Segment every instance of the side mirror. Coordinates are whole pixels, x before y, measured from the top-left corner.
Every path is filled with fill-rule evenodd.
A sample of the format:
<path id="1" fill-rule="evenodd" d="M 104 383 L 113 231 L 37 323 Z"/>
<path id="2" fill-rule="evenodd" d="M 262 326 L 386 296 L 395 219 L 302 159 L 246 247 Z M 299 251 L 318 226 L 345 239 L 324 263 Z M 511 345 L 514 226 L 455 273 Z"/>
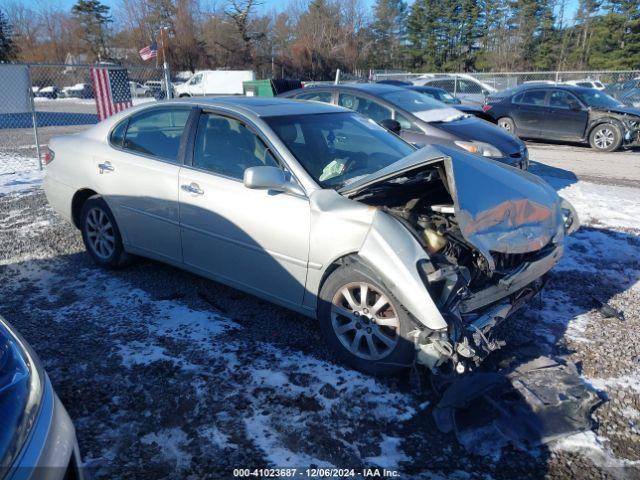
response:
<path id="1" fill-rule="evenodd" d="M 397 135 L 399 135 L 401 130 L 401 126 L 399 122 L 395 120 L 391 119 L 385 119 L 380 122 L 380 125 L 386 129 L 396 134 Z"/>
<path id="2" fill-rule="evenodd" d="M 270 190 L 291 193 L 299 195 L 304 195 L 303 190 L 296 184 L 287 179 L 284 171 L 278 167 L 270 166 L 258 166 L 245 169 L 243 180 L 245 187 L 252 189 Z"/>

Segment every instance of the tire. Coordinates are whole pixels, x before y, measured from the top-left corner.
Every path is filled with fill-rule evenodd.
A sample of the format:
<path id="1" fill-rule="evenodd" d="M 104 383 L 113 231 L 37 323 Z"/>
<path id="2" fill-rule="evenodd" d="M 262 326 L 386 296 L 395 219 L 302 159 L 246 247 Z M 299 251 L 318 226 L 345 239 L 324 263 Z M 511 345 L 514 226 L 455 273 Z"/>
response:
<path id="1" fill-rule="evenodd" d="M 516 135 L 516 127 L 514 121 L 509 117 L 502 117 L 497 120 L 497 125 L 511 133 L 515 135 Z"/>
<path id="2" fill-rule="evenodd" d="M 622 134 L 619 127 L 612 123 L 604 123 L 593 128 L 589 135 L 589 145 L 594 149 L 603 152 L 612 152 L 618 150 L 622 143 Z"/>
<path id="3" fill-rule="evenodd" d="M 381 281 L 369 268 L 358 262 L 352 262 L 335 269 L 326 280 L 322 287 L 319 298 L 318 318 L 322 335 L 339 360 L 353 368 L 368 374 L 386 376 L 398 374 L 412 365 L 415 358 L 415 346 L 408 333 L 415 328 L 408 314 L 395 298 L 390 294 Z M 367 286 L 367 301 L 362 305 L 360 295 L 362 284 Z M 344 294 L 345 290 L 349 291 L 351 303 Z M 359 335 L 358 343 L 353 347 L 356 335 Z M 377 312 L 372 311 L 379 299 Z M 356 306 L 355 311 L 349 304 Z M 386 300 L 381 300 L 382 295 Z"/>
<path id="4" fill-rule="evenodd" d="M 181 94 L 180 93 L 179 98 L 188 98 L 192 96 L 188 94 L 187 94 Z"/>
<path id="5" fill-rule="evenodd" d="M 130 262 L 131 256 L 124 251 L 121 235 L 114 217 L 104 199 L 97 194 L 88 198 L 82 208 L 80 216 L 80 227 L 85 246 L 89 254 L 97 265 L 107 269 L 114 269 L 121 268 Z"/>

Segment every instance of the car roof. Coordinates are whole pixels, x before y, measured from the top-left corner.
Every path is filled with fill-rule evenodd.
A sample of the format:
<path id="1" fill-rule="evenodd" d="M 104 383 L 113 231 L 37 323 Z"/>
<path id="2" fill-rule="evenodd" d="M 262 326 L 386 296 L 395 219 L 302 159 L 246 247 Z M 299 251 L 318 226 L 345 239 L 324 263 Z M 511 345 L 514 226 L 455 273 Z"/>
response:
<path id="1" fill-rule="evenodd" d="M 183 103 L 196 104 L 203 107 L 225 107 L 251 114 L 260 117 L 267 117 L 289 115 L 300 115 L 330 113 L 345 112 L 350 112 L 350 110 L 327 103 L 271 97 L 252 97 L 238 96 L 205 97 L 199 98 L 186 98 L 171 100 L 164 103 L 182 104 Z"/>
<path id="2" fill-rule="evenodd" d="M 359 91 L 375 95 L 380 95 L 393 92 L 405 91 L 407 87 L 394 85 L 378 83 L 353 83 L 351 84 L 345 84 L 317 85 L 306 87 L 300 90 L 300 92 L 325 89 L 331 89 L 333 90 L 339 88 L 343 90 Z"/>
<path id="3" fill-rule="evenodd" d="M 438 87 L 427 85 L 420 86 L 412 85 L 412 86 L 405 87 L 409 89 L 420 92 L 427 92 L 427 91 L 431 92 L 435 91 L 448 93 L 445 89 Z"/>
<path id="4" fill-rule="evenodd" d="M 513 94 L 526 90 L 541 89 L 547 89 L 551 88 L 560 90 L 564 90 L 578 93 L 591 90 L 595 90 L 593 88 L 583 87 L 578 86 L 569 84 L 559 84 L 561 83 L 554 84 L 533 83 L 529 84 L 523 84 L 513 88 Z M 501 92 L 497 92 L 498 94 Z"/>

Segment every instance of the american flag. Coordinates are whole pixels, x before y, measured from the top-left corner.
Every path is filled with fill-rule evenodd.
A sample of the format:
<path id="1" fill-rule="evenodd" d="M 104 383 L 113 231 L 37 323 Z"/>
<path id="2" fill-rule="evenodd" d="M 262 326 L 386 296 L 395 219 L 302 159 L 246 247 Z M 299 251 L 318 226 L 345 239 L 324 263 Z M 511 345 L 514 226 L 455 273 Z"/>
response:
<path id="1" fill-rule="evenodd" d="M 98 120 L 101 121 L 110 116 L 132 106 L 131 94 L 127 70 L 120 68 L 91 68 L 90 71 L 97 108 Z"/>
<path id="2" fill-rule="evenodd" d="M 149 47 L 148 45 L 140 50 L 139 49 L 139 53 L 142 59 L 142 60 L 146 61 L 152 58 L 158 57 L 157 56 L 157 44 L 154 40 Z"/>

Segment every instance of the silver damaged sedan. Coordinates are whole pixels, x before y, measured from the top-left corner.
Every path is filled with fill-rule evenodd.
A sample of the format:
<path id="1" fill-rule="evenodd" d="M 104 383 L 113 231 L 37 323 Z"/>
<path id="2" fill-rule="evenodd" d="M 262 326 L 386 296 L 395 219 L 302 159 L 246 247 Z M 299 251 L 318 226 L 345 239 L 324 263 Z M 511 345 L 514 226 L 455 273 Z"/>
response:
<path id="1" fill-rule="evenodd" d="M 466 152 L 435 146 L 417 149 L 373 122 L 346 109 L 320 103 L 280 99 L 233 97 L 156 103 L 124 111 L 80 134 L 53 138 L 45 155 L 47 166 L 45 191 L 52 206 L 81 230 L 88 253 L 104 268 L 121 268 L 136 254 L 176 265 L 318 319 L 324 337 L 337 356 L 352 367 L 374 374 L 393 374 L 417 361 L 434 371 L 468 371 L 503 343 L 491 335 L 494 327 L 521 307 L 543 287 L 544 276 L 561 258 L 565 235 L 578 228 L 578 219 L 571 205 L 538 177 Z"/>

